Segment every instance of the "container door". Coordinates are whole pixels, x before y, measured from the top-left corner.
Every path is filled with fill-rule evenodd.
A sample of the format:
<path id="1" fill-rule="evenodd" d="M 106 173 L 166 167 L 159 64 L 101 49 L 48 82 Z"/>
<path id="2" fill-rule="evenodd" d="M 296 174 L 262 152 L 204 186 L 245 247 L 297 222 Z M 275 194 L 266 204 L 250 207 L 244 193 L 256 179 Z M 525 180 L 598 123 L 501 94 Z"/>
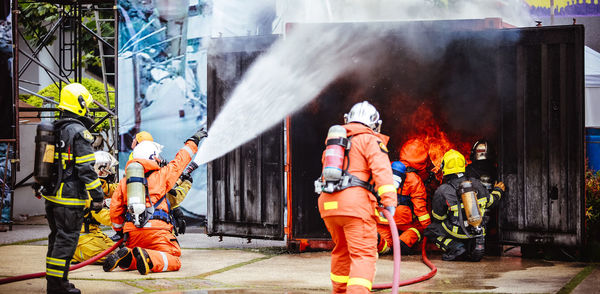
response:
<path id="1" fill-rule="evenodd" d="M 555 246 L 576 247 L 582 245 L 584 233 L 584 110 L 583 26 L 570 26 L 518 29 L 506 31 L 506 45 L 499 50 L 498 75 L 499 96 L 502 110 L 499 158 L 499 174 L 509 189 L 501 203 L 499 214 L 500 239 L 501 243 L 540 246 L 551 245 Z"/>
<path id="2" fill-rule="evenodd" d="M 213 235 L 284 240 L 284 222 L 285 192 L 284 188 L 283 121 L 260 136 L 218 159 L 208 164 L 208 178 L 207 182 L 208 200 L 207 214 L 208 220 L 208 234 Z M 261 36 L 213 39 L 208 54 L 208 87 L 207 91 L 208 115 L 208 125 L 212 123 L 227 101 L 234 88 L 257 56 L 264 51 L 278 38 L 274 35 Z"/>

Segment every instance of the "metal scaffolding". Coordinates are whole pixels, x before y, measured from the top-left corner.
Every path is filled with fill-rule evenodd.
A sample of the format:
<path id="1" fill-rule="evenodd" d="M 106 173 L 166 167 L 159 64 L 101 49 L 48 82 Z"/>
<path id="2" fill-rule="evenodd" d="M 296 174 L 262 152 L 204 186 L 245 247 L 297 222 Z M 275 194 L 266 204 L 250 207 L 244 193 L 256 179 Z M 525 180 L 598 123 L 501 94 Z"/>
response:
<path id="1" fill-rule="evenodd" d="M 46 103 L 54 106 L 59 103 L 50 97 L 43 97 L 30 87 L 41 85 L 23 78 L 26 71 L 33 66 L 39 67 L 40 74 L 45 74 L 57 87 L 59 91 L 70 82 L 81 82 L 83 75 L 83 53 L 92 54 L 100 59 L 100 71 L 101 81 L 104 85 L 105 104 L 95 101 L 97 108 L 88 109 L 95 119 L 94 129 L 108 120 L 108 129 L 102 137 L 106 136 L 104 146 L 115 155 L 118 149 L 117 111 L 116 107 L 117 95 L 116 91 L 110 88 L 117 89 L 117 65 L 116 52 L 118 36 L 116 0 L 88 0 L 78 1 L 74 0 L 36 1 L 12 0 L 13 54 L 13 92 L 15 131 L 15 139 L 8 143 L 14 145 L 14 156 L 11 162 L 13 166 L 13 178 L 10 182 L 12 190 L 22 185 L 32 176 L 33 172 L 15 185 L 14 171 L 18 170 L 20 161 L 19 118 L 32 118 L 31 113 L 38 117 L 53 117 L 57 109 L 53 107 L 19 107 L 19 94 L 35 95 Z M 46 33 L 42 35 L 34 35 L 38 32 L 27 32 L 36 36 L 30 40 L 26 40 L 25 34 L 19 26 L 19 20 L 23 21 L 24 13 L 19 4 L 48 4 L 56 7 L 57 17 L 53 17 L 54 21 L 47 21 L 43 24 L 48 28 Z M 98 43 L 98 48 L 92 52 L 83 52 L 82 44 L 85 38 L 90 38 Z M 88 21 L 91 16 L 96 22 L 95 27 L 89 27 L 85 25 L 84 16 Z M 102 25 L 107 23 L 114 29 L 105 33 L 102 29 Z M 52 41 L 57 42 L 58 51 L 51 47 Z M 50 57 L 45 59 L 40 58 L 41 52 Z M 114 95 L 115 103 L 111 103 L 110 95 Z"/>

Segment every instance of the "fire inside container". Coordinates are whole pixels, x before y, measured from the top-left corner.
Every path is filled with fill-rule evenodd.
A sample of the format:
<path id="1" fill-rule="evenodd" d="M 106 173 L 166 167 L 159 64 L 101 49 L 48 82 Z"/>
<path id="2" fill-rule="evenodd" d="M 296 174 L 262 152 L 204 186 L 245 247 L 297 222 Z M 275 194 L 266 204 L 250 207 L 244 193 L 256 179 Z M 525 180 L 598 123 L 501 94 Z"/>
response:
<path id="1" fill-rule="evenodd" d="M 369 38 L 363 54 L 355 55 L 346 62 L 356 64 L 321 91 L 316 99 L 287 119 L 287 133 L 281 124 L 208 165 L 209 234 L 282 239 L 285 224 L 288 244 L 300 250 L 331 239 L 319 215 L 313 182 L 321 173 L 321 156 L 327 131 L 332 124 L 343 124 L 343 116 L 355 103 L 366 100 L 377 108 L 383 121 L 382 133 L 391 137 L 388 146 L 390 160 L 397 160 L 400 146 L 409 139 L 418 138 L 428 143 L 433 164 L 438 168 L 443 154 L 452 147 L 467 157 L 476 139 L 486 138 L 496 151 L 499 178 L 509 187 L 498 210 L 498 243 L 505 244 L 576 247 L 583 245 L 583 177 L 584 173 L 583 118 L 583 26 L 570 26 L 510 29 L 498 19 L 481 20 L 343 24 L 294 24 L 287 28 L 310 26 L 316 37 L 328 26 L 342 26 L 356 35 L 356 43 Z M 210 123 L 219 112 L 231 91 L 255 58 L 277 39 L 272 37 L 259 36 L 231 39 L 217 39 L 209 52 L 208 118 Z M 287 219 L 282 216 L 287 191 Z"/>

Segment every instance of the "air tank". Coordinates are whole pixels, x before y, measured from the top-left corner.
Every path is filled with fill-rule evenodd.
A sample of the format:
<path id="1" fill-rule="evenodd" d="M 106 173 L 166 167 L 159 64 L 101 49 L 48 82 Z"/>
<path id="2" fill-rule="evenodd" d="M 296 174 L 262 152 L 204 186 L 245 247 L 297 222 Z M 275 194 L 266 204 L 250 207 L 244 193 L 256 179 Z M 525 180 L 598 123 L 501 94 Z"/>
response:
<path id="1" fill-rule="evenodd" d="M 467 219 L 468 225 L 475 227 L 479 227 L 482 221 L 482 215 L 477 202 L 477 195 L 475 190 L 471 181 L 466 180 L 459 184 L 459 192 L 465 212 Z"/>
<path id="2" fill-rule="evenodd" d="M 35 140 L 34 178 L 37 183 L 47 187 L 52 184 L 52 182 L 56 180 L 56 165 L 54 164 L 55 160 L 55 142 L 54 127 L 52 123 L 42 122 L 37 126 Z"/>
<path id="3" fill-rule="evenodd" d="M 340 180 L 342 176 L 342 172 L 344 161 L 345 149 L 346 147 L 340 144 L 340 140 L 336 140 L 334 139 L 347 138 L 346 129 L 339 125 L 332 125 L 329 129 L 326 141 L 327 145 L 324 158 L 322 176 L 323 174 L 323 180 L 327 182 Z"/>
<path id="4" fill-rule="evenodd" d="M 144 168 L 140 163 L 132 162 L 127 165 L 125 172 L 127 180 L 127 205 L 129 213 L 132 215 L 134 224 L 137 228 L 143 226 L 143 220 L 140 220 L 146 209 L 146 188 L 144 184 Z"/>

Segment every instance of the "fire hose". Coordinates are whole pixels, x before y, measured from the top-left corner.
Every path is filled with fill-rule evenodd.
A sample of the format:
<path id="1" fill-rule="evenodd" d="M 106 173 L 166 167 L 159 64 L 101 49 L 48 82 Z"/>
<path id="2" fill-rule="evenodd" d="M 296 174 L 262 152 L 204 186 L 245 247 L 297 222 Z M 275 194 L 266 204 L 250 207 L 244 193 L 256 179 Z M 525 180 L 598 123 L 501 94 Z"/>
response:
<path id="1" fill-rule="evenodd" d="M 88 265 L 93 263 L 110 253 L 117 248 L 123 243 L 123 239 L 121 239 L 112 246 L 99 254 L 88 260 L 72 266 L 69 269 L 69 271 L 72 271 Z M 46 276 L 46 272 L 38 272 L 40 273 L 24 274 L 26 275 L 17 276 L 1 279 L 0 280 L 0 285 L 3 284 L 19 281 L 42 277 Z"/>
<path id="2" fill-rule="evenodd" d="M 393 254 L 394 262 L 393 279 L 392 283 L 382 284 L 374 284 L 371 289 L 387 289 L 392 288 L 392 293 L 397 293 L 398 287 L 413 284 L 424 281 L 433 277 L 437 272 L 437 268 L 431 263 L 426 254 L 426 245 L 427 237 L 424 238 L 422 244 L 422 260 L 424 264 L 428 266 L 431 270 L 428 274 L 416 278 L 400 281 L 400 267 L 401 257 L 398 231 L 394 221 L 389 221 L 389 224 L 392 235 L 393 245 Z M 393 220 L 393 218 L 387 210 L 381 209 L 381 211 L 388 220 Z"/>

